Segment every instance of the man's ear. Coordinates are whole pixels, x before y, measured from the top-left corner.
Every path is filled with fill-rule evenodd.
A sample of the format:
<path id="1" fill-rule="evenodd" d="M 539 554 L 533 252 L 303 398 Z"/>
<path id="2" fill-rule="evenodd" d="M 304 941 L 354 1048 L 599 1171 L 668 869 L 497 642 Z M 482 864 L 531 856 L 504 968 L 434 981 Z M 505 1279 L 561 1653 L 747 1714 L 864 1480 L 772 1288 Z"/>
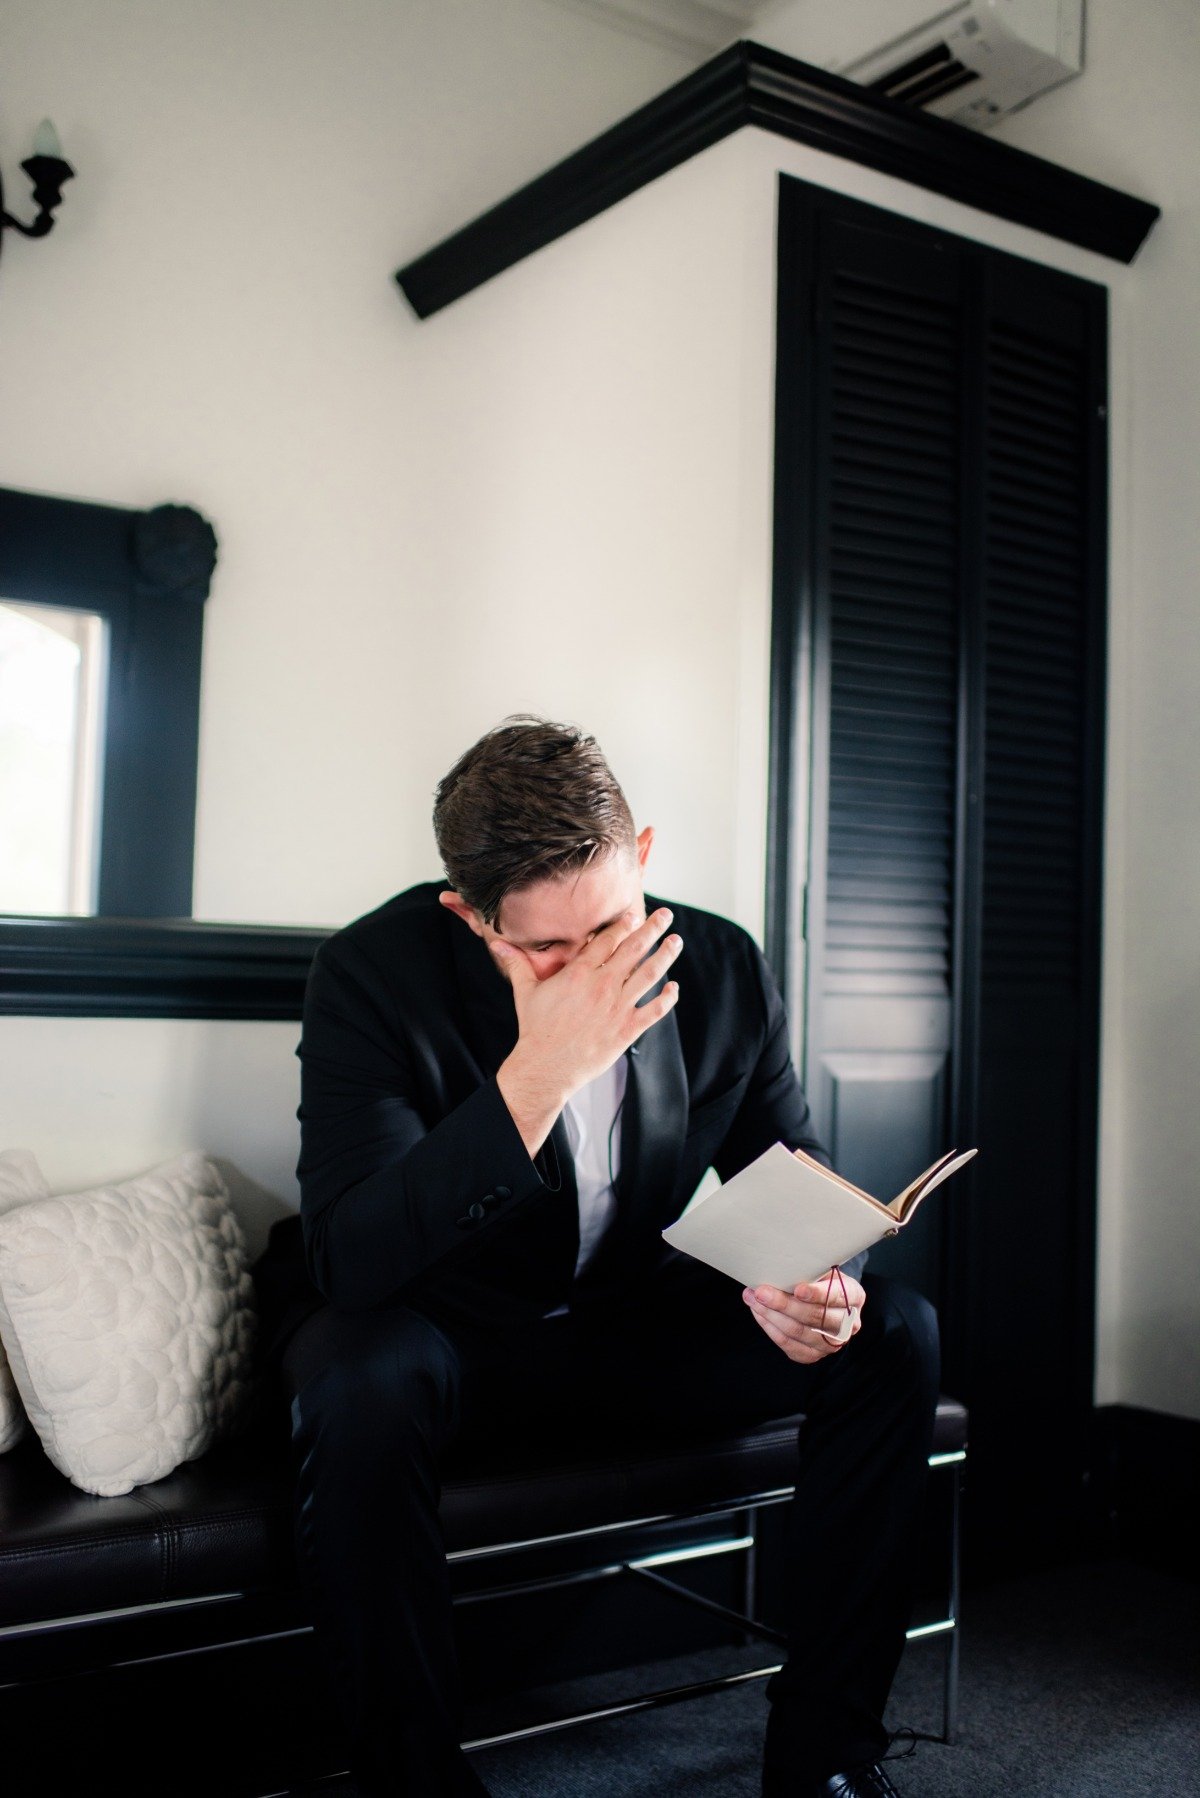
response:
<path id="1" fill-rule="evenodd" d="M 456 891 L 446 890 L 439 893 L 439 902 L 447 909 L 463 920 L 477 936 L 483 937 L 484 933 L 482 920 L 477 910 L 462 899 Z"/>
<path id="2" fill-rule="evenodd" d="M 637 836 L 636 840 L 637 856 L 639 868 L 644 872 L 654 839 L 654 827 L 646 826 Z"/>

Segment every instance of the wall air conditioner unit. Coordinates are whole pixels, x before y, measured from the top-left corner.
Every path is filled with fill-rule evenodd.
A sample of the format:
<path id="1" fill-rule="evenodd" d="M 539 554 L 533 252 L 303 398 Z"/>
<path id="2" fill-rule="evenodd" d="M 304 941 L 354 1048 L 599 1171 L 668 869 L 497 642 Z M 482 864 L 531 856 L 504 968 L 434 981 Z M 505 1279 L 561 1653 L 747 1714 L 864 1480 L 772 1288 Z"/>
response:
<path id="1" fill-rule="evenodd" d="M 1083 0 L 959 0 L 921 25 L 866 54 L 833 65 L 834 71 L 868 88 L 982 131 L 1039 95 L 1079 74 L 1082 68 Z"/>

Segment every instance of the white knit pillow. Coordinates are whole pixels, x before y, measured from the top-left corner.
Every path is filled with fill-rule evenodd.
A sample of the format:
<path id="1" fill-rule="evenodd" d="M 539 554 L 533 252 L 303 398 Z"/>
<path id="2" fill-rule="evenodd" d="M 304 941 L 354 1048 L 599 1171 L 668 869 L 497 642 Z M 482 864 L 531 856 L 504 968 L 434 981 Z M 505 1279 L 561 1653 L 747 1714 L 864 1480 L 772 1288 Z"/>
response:
<path id="1" fill-rule="evenodd" d="M 0 1151 L 0 1215 L 27 1201 L 48 1196 L 49 1188 L 32 1153 L 27 1150 Z M 0 1345 L 0 1453 L 10 1449 L 27 1434 L 29 1425 L 3 1347 Z"/>
<path id="2" fill-rule="evenodd" d="M 255 1323 L 253 1292 L 241 1232 L 219 1170 L 194 1150 L 127 1182 L 72 1195 L 31 1200 L 0 1218 L 0 1332 L 24 1406 L 49 1458 L 76 1486 L 99 1495 L 120 1495 L 197 1457 L 233 1424 L 249 1391 Z"/>

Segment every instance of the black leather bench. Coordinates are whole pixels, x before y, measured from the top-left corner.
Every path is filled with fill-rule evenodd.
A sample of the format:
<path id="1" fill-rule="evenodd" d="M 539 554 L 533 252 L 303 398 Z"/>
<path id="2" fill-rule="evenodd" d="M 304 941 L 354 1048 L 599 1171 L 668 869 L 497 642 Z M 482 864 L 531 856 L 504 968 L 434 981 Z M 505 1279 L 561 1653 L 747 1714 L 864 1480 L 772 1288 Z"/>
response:
<path id="1" fill-rule="evenodd" d="M 276 1419 L 245 1440 L 223 1444 L 164 1478 L 112 1499 L 83 1494 L 56 1471 L 32 1436 L 0 1458 L 0 1686 L 19 1686 L 45 1677 L 306 1630 L 310 1626 L 296 1578 L 292 1534 L 291 1477 L 286 1432 Z M 478 1462 L 461 1457 L 448 1463 L 441 1510 L 449 1558 L 460 1565 L 571 1544 L 600 1558 L 602 1573 L 639 1573 L 685 1598 L 694 1596 L 661 1572 L 670 1555 L 613 1560 L 612 1544 L 652 1525 L 737 1514 L 740 1528 L 714 1545 L 752 1551 L 759 1511 L 787 1500 L 793 1483 L 796 1417 L 711 1436 L 691 1436 L 673 1443 L 607 1442 L 564 1448 L 535 1463 L 527 1450 Z M 942 1399 L 930 1465 L 954 1483 L 946 1615 L 909 1633 L 946 1638 L 945 1737 L 953 1731 L 957 1660 L 957 1491 L 966 1449 L 967 1416 L 960 1404 Z M 635 1698 L 611 1707 L 613 1713 L 714 1689 L 718 1681 Z M 721 1613 L 775 1644 L 778 1634 L 739 1611 Z"/>

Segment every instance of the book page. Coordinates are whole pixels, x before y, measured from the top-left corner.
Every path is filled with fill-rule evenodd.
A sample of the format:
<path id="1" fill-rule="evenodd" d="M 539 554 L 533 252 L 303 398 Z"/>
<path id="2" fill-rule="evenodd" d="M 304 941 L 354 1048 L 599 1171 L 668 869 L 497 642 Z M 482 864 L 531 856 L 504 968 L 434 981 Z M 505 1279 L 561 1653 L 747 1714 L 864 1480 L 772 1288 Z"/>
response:
<path id="1" fill-rule="evenodd" d="M 791 1152 L 794 1157 L 827 1179 L 833 1181 L 857 1197 L 886 1212 L 890 1212 L 891 1208 L 856 1186 L 835 1171 L 826 1167 L 798 1147 Z"/>
<path id="2" fill-rule="evenodd" d="M 906 1222 L 926 1195 L 977 1154 L 977 1148 L 960 1153 L 955 1150 L 948 1151 L 915 1180 L 885 1208 L 901 1223 Z"/>
<path id="3" fill-rule="evenodd" d="M 910 1201 L 922 1191 L 926 1182 L 946 1163 L 954 1157 L 956 1150 L 951 1150 L 946 1152 L 904 1188 L 902 1192 L 888 1204 L 887 1209 L 898 1218 L 903 1218 Z"/>

